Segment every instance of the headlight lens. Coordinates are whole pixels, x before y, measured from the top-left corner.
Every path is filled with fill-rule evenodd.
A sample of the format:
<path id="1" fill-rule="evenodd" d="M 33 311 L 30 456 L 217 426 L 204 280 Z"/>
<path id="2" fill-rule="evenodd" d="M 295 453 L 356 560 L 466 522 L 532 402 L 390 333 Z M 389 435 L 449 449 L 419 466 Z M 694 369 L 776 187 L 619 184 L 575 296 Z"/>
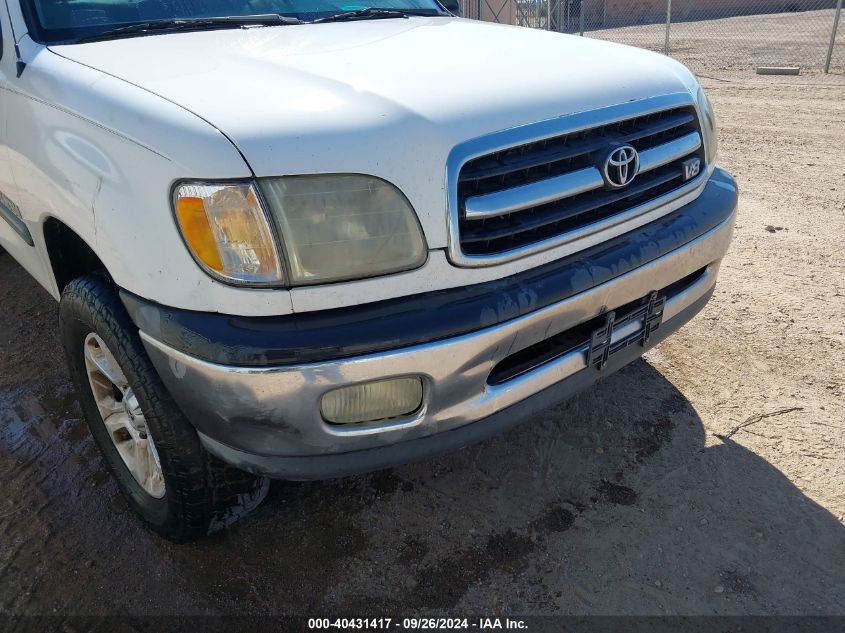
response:
<path id="1" fill-rule="evenodd" d="M 705 148 L 707 162 L 711 164 L 715 162 L 718 152 L 717 128 L 715 116 L 712 105 L 703 88 L 699 87 L 697 96 L 698 106 L 701 118 L 702 132 Z"/>
<path id="2" fill-rule="evenodd" d="M 295 285 L 310 284 L 369 277 L 413 269 L 422 265 L 426 261 L 427 249 L 416 215 L 407 199 L 396 187 L 381 179 L 362 175 L 320 175 L 316 176 L 295 176 L 260 180 L 260 186 L 281 234 L 291 283 Z"/>
<path id="3" fill-rule="evenodd" d="M 272 229 L 253 184 L 247 183 L 182 183 L 174 191 L 174 206 L 178 222 L 186 243 L 193 255 L 200 265 L 214 276 L 229 282 L 246 285 L 274 285 L 283 281 L 283 271 L 276 247 Z"/>

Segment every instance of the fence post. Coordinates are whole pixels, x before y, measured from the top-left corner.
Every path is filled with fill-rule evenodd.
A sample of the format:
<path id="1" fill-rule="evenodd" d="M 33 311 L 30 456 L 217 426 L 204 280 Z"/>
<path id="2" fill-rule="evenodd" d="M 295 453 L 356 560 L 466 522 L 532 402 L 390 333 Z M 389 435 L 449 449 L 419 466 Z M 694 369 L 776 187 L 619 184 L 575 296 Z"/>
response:
<path id="1" fill-rule="evenodd" d="M 829 73 L 830 66 L 839 22 L 842 8 L 843 0 L 838 0 L 830 40 L 824 71 L 826 74 Z"/>
<path id="2" fill-rule="evenodd" d="M 664 52 L 668 56 L 670 51 L 669 44 L 670 30 L 671 18 L 671 14 L 672 0 L 667 0 L 666 21 Z"/>
<path id="3" fill-rule="evenodd" d="M 579 22 L 580 34 L 583 38 L 585 28 L 584 15 L 584 8 L 585 0 L 580 0 Z"/>
<path id="4" fill-rule="evenodd" d="M 546 29 L 551 31 L 552 27 L 552 0 L 547 0 L 546 7 L 547 5 L 547 24 Z"/>

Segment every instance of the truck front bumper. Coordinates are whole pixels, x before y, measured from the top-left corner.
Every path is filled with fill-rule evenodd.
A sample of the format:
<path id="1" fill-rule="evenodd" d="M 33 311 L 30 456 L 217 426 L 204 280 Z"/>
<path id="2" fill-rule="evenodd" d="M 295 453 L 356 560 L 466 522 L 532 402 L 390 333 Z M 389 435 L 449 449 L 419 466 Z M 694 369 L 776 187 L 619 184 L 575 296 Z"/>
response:
<path id="1" fill-rule="evenodd" d="M 697 200 L 640 229 L 526 275 L 489 284 L 350 309 L 260 321 L 183 312 L 159 306 L 124 292 L 123 296 L 157 371 L 211 453 L 247 471 L 287 479 L 322 479 L 382 468 L 452 450 L 481 440 L 514 425 L 532 413 L 563 400 L 633 360 L 691 319 L 706 303 L 713 291 L 719 266 L 731 240 L 737 201 L 736 183 L 726 172 L 717 169 Z M 423 378 L 424 404 L 412 415 L 372 426 L 343 426 L 326 423 L 321 414 L 321 401 L 326 392 L 351 384 L 409 375 Z M 601 369 L 588 361 L 591 328 L 610 310 L 631 305 L 655 291 L 665 298 L 660 325 L 646 340 L 616 350 Z M 528 353 L 567 331 L 585 339 L 499 381 L 490 380 L 491 372 L 519 352 Z M 628 338 L 644 328 L 644 321 L 635 319 L 612 330 L 613 342 Z"/>

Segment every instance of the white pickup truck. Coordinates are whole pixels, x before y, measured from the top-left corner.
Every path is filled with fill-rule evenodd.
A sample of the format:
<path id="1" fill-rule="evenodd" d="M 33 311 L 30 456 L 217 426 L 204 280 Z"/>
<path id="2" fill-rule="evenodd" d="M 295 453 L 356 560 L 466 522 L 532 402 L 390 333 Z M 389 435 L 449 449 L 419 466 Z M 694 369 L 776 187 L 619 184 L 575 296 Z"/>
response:
<path id="1" fill-rule="evenodd" d="M 691 72 L 666 56 L 595 40 L 458 19 L 435 0 L 374 0 L 349 4 L 326 0 L 4 0 L 0 73 L 0 245 L 60 302 L 59 323 L 72 377 L 91 432 L 133 509 L 158 533 L 181 542 L 225 526 L 262 501 L 270 478 L 321 479 L 382 468 L 475 443 L 576 392 L 636 358 L 692 318 L 707 302 L 732 235 L 738 195 L 734 179 L 716 166 L 716 129 L 710 103 Z"/>

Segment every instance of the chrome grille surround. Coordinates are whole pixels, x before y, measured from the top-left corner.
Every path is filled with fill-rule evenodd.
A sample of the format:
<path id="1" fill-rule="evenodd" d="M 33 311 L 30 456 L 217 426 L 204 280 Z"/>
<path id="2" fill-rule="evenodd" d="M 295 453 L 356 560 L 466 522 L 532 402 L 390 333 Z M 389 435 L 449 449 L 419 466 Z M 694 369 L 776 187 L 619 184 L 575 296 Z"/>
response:
<path id="1" fill-rule="evenodd" d="M 449 257 L 454 264 L 464 267 L 487 266 L 511 261 L 550 249 L 559 249 L 563 256 L 638 227 L 678 208 L 676 202 L 686 203 L 698 196 L 714 167 L 704 155 L 696 101 L 690 93 L 680 92 L 616 105 L 513 128 L 465 142 L 454 148 L 448 159 L 447 178 L 449 221 Z M 661 171 L 662 166 L 697 152 L 704 166 L 697 177 L 660 192 L 656 196 L 553 235 L 505 251 L 479 254 L 465 250 L 463 239 L 467 223 L 527 211 L 533 213 L 539 208 L 585 193 L 608 194 L 598 168 L 592 163 L 577 165 L 575 169 L 546 177 L 536 177 L 518 185 L 470 196 L 458 197 L 462 171 L 469 163 L 496 153 L 624 122 L 646 116 L 684 110 L 696 116 L 689 122 L 695 129 L 665 143 L 640 151 L 641 172 L 671 184 Z M 509 171 L 494 165 L 491 173 Z M 639 186 L 636 180 L 626 190 Z M 547 163 L 537 162 L 539 168 Z"/>

